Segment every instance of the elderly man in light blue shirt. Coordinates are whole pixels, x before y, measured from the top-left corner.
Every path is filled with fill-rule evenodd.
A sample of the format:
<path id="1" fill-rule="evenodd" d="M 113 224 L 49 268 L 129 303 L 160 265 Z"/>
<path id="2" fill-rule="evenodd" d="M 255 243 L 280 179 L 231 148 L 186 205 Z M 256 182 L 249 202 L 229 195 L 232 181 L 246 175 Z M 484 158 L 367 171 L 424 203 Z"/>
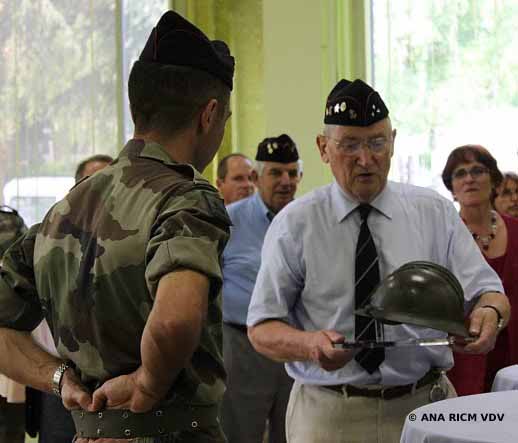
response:
<path id="1" fill-rule="evenodd" d="M 405 263 L 416 260 L 427 260 L 446 267 L 456 275 L 464 289 L 466 310 L 470 315 L 469 331 L 478 339 L 462 348 L 463 352 L 486 353 L 494 346 L 500 315 L 505 325 L 509 317 L 509 305 L 498 277 L 486 263 L 451 203 L 432 191 L 409 185 L 387 182 L 396 131 L 392 129 L 386 106 L 377 92 L 360 80 L 352 82 L 341 80 L 331 92 L 326 105 L 324 134 L 316 138 L 322 160 L 330 166 L 336 181 L 293 202 L 275 218 L 265 238 L 261 265 L 248 313 L 249 338 L 256 349 L 273 360 L 286 362 L 288 374 L 295 379 L 287 412 L 287 436 L 290 443 L 398 442 L 406 415 L 414 409 L 429 402 L 432 387 L 440 389 L 445 396 L 454 396 L 455 392 L 445 376 L 435 368 L 447 369 L 454 363 L 449 347 L 419 347 L 389 348 L 358 359 L 359 352 L 337 348 L 333 345 L 359 338 L 358 317 L 353 314 L 358 302 L 358 288 L 368 283 L 372 289 L 378 281 Z M 385 339 L 440 338 L 447 334 L 435 330 L 402 325 L 372 325 L 383 329 Z M 364 271 L 358 272 L 366 249 L 372 249 L 372 259 Z"/>
<path id="2" fill-rule="evenodd" d="M 278 137 L 266 138 L 259 144 L 252 178 L 258 190 L 256 194 L 228 206 L 227 210 L 232 221 L 231 236 L 223 255 L 223 342 L 224 362 L 227 373 L 227 387 L 222 406 L 222 425 L 230 443 L 262 443 L 267 420 L 269 441 L 273 443 L 285 443 L 285 413 L 293 380 L 287 375 L 283 364 L 275 362 L 256 352 L 251 345 L 247 336 L 246 322 L 248 307 L 261 261 L 261 251 L 265 235 L 273 217 L 293 199 L 301 176 L 301 164 L 295 143 L 288 135 L 284 134 Z"/>

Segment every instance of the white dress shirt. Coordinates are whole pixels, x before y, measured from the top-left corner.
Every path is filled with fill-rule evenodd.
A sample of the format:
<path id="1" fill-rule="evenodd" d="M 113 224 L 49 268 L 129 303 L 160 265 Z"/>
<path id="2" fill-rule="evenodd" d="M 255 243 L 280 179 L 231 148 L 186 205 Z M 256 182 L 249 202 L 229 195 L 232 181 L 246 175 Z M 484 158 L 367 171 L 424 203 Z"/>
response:
<path id="1" fill-rule="evenodd" d="M 356 209 L 358 202 L 351 199 L 335 182 L 314 191 L 290 203 L 273 221 L 265 238 L 260 268 L 248 313 L 247 324 L 252 326 L 269 319 L 281 319 L 300 329 L 310 331 L 329 329 L 342 333 L 349 342 L 354 340 L 354 294 L 355 252 L 360 226 L 360 216 Z M 487 292 L 504 292 L 499 277 L 487 263 L 451 202 L 431 190 L 410 185 L 388 182 L 386 187 L 374 200 L 368 222 L 379 256 L 380 275 L 382 279 L 405 263 L 417 260 L 431 261 L 447 268 L 457 277 L 464 291 L 466 313 L 480 295 Z M 340 370 L 329 372 L 310 361 L 287 363 L 287 370 L 290 376 L 303 383 L 327 385 L 343 383 L 397 385 L 415 382 L 432 367 L 449 368 L 454 364 L 450 347 L 400 347 L 386 349 L 386 357 L 379 369 L 370 375 L 353 359 Z M 443 338 L 446 333 L 426 328 L 407 325 L 384 326 L 385 340 L 402 340 L 414 338 Z"/>

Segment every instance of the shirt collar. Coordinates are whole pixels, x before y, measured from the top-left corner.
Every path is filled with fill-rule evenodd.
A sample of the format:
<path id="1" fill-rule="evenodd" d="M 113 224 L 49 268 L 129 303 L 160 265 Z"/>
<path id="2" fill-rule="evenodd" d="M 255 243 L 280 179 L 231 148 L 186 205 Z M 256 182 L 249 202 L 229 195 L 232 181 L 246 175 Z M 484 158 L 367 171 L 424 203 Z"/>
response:
<path id="1" fill-rule="evenodd" d="M 255 203 L 255 205 L 260 214 L 265 217 L 269 224 L 272 221 L 275 214 L 271 212 L 262 199 L 258 190 L 253 196 Z"/>
<path id="2" fill-rule="evenodd" d="M 331 198 L 332 210 L 334 211 L 337 223 L 340 223 L 347 218 L 350 214 L 356 210 L 360 203 L 348 194 L 334 181 L 331 187 Z M 394 195 L 389 181 L 386 185 L 382 192 L 369 204 L 379 212 L 388 218 L 392 220 L 393 206 L 395 204 Z"/>
<path id="3" fill-rule="evenodd" d="M 135 156 L 157 160 L 164 164 L 177 168 L 186 169 L 193 178 L 193 182 L 206 181 L 206 180 L 192 164 L 175 162 L 161 145 L 155 142 L 145 142 L 140 139 L 130 139 L 119 156 Z"/>

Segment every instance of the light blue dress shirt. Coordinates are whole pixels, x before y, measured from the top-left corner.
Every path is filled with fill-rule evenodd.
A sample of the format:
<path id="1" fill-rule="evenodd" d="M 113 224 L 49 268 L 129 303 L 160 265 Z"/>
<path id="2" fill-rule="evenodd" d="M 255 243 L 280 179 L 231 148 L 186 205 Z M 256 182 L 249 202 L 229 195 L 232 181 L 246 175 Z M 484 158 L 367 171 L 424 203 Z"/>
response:
<path id="1" fill-rule="evenodd" d="M 266 236 L 262 253 L 262 262 L 249 309 L 247 323 L 250 327 L 268 319 L 281 319 L 300 329 L 311 331 L 326 329 L 339 331 L 350 341 L 354 340 L 354 277 L 356 245 L 360 227 L 360 216 L 356 209 L 358 203 L 345 194 L 336 182 L 309 193 L 286 206 L 274 220 Z M 416 260 L 428 260 L 448 268 L 459 280 L 464 290 L 467 311 L 474 304 L 478 296 L 489 291 L 504 292 L 499 277 L 486 262 L 470 234 L 452 204 L 434 191 L 409 185 L 390 182 L 371 204 L 374 208 L 369 216 L 368 223 L 378 252 L 381 279 L 405 263 Z M 380 368 L 371 375 L 353 359 L 338 371 L 327 372 L 312 362 L 291 362 L 286 365 L 288 374 L 302 383 L 330 385 L 343 383 L 397 385 L 415 382 L 432 367 L 449 368 L 453 363 L 452 353 L 449 347 L 401 347 L 386 349 L 386 357 Z M 442 338 L 447 334 L 435 330 L 407 325 L 384 326 L 385 340 L 402 340 L 414 338 Z"/>
<path id="2" fill-rule="evenodd" d="M 232 223 L 230 238 L 223 253 L 223 322 L 246 325 L 247 312 L 257 275 L 261 262 L 261 252 L 265 235 L 273 217 L 257 192 L 248 198 L 240 200 L 226 207 Z"/>

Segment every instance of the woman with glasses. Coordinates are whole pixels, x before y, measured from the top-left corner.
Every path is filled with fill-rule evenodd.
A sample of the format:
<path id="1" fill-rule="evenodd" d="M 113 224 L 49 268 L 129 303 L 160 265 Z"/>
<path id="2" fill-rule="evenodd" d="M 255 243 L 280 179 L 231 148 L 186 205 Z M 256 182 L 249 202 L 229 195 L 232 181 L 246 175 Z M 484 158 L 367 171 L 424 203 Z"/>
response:
<path id="1" fill-rule="evenodd" d="M 494 202 L 494 208 L 500 213 L 512 217 L 518 218 L 518 175 L 512 172 L 508 172 L 503 174 L 503 180 L 500 186 L 496 190 L 496 196 Z"/>
<path id="2" fill-rule="evenodd" d="M 486 355 L 472 355 L 454 352 L 455 365 L 448 375 L 459 395 L 467 395 L 490 391 L 495 374 L 501 368 L 518 363 L 518 283 L 516 276 L 518 269 L 518 221 L 494 210 L 493 205 L 497 190 L 501 186 L 503 177 L 497 166 L 497 162 L 486 149 L 478 145 L 466 145 L 453 150 L 450 154 L 442 174 L 443 182 L 460 206 L 460 215 L 487 261 L 500 277 L 512 308 L 511 318 L 507 327 L 499 334 L 493 351 Z"/>

